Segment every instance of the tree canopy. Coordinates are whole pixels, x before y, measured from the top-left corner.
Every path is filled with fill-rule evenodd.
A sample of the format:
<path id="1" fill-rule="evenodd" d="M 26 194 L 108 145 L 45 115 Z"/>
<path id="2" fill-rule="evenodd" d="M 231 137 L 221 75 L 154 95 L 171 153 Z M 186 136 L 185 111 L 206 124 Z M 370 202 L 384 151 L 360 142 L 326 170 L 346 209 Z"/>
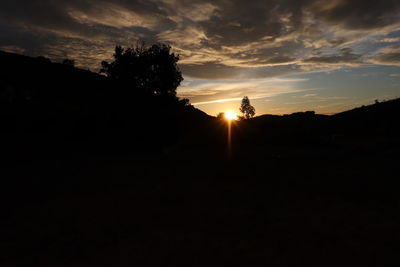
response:
<path id="1" fill-rule="evenodd" d="M 101 72 L 113 79 L 118 80 L 130 87 L 141 90 L 152 94 L 161 95 L 176 95 L 176 89 L 183 80 L 181 72 L 177 64 L 179 60 L 179 56 L 171 52 L 171 46 L 164 44 L 155 44 L 151 46 L 146 46 L 143 42 L 133 47 L 123 48 L 120 46 L 116 46 L 114 56 L 114 61 L 110 63 L 104 61 L 101 63 L 102 67 Z"/>

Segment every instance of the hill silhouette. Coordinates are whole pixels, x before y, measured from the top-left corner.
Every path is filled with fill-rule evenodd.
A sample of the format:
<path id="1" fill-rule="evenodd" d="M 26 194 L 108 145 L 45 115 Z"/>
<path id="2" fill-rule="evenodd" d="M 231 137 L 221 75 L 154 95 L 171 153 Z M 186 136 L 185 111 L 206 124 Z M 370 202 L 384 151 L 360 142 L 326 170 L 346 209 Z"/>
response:
<path id="1" fill-rule="evenodd" d="M 400 132 L 400 126 L 396 121 L 400 112 L 400 99 L 388 100 L 390 101 L 378 102 L 372 105 L 364 106 L 347 111 L 336 114 L 333 116 L 333 120 L 343 132 L 351 132 L 366 135 L 375 135 L 396 137 Z"/>
<path id="2" fill-rule="evenodd" d="M 301 146 L 307 150 L 310 148 L 326 149 L 328 151 L 333 148 L 337 148 L 346 149 L 353 152 L 372 151 L 378 153 L 381 149 L 387 152 L 387 148 L 398 149 L 400 129 L 398 122 L 396 124 L 397 116 L 400 112 L 400 99 L 393 99 L 393 100 L 377 103 L 332 115 L 325 115 L 315 114 L 313 111 L 301 112 L 285 115 L 263 115 L 245 122 L 240 126 L 241 130 L 238 134 L 249 143 L 256 142 L 258 146 L 265 144 L 281 146 Z"/>
<path id="3" fill-rule="evenodd" d="M 0 124 L 1 151 L 0 206 L 1 210 L 0 237 L 0 266 L 158 266 L 170 264 L 177 266 L 349 266 L 370 265 L 391 266 L 398 261 L 400 184 L 398 177 L 399 147 L 399 129 L 400 99 L 378 103 L 329 116 L 316 114 L 311 111 L 280 116 L 264 115 L 243 121 L 232 122 L 232 149 L 227 157 L 227 123 L 204 113 L 173 96 L 158 96 L 120 86 L 110 78 L 66 64 L 52 63 L 44 58 L 35 58 L 0 52 Z"/>
<path id="4" fill-rule="evenodd" d="M 209 117 L 203 112 L 198 110 L 173 96 L 156 96 L 131 88 L 127 88 L 104 76 L 65 64 L 53 63 L 41 57 L 33 58 L 4 52 L 0 52 L 0 59 L 2 63 L 0 68 L 1 134 L 6 135 L 2 138 L 10 140 L 8 153 L 12 153 L 18 146 L 29 152 L 43 152 L 50 148 L 49 153 L 63 154 L 70 150 L 93 150 L 100 153 L 105 152 L 109 149 L 132 151 L 142 148 L 146 150 L 171 142 L 180 136 L 182 127 L 191 127 L 196 121 Z"/>

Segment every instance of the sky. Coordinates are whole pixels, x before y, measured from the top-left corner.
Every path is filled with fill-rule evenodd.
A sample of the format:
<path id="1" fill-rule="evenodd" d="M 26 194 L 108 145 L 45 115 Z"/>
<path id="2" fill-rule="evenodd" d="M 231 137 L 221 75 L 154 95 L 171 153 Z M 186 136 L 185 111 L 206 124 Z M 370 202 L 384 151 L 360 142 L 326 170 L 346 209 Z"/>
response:
<path id="1" fill-rule="evenodd" d="M 231 109 L 237 112 L 243 96 L 248 96 L 258 115 L 265 114 L 286 114 L 299 111 L 313 110 L 319 113 L 330 114 L 372 103 L 377 99 L 381 101 L 400 97 L 400 0 L 254 0 L 248 1 L 236 0 L 69 0 L 0 0 L 0 50 L 33 56 L 45 56 L 57 62 L 67 58 L 74 59 L 78 67 L 98 71 L 102 60 L 111 60 L 115 45 L 132 46 L 138 41 L 144 41 L 148 44 L 160 42 L 171 44 L 174 52 L 180 55 L 179 65 L 185 79 L 178 89 L 178 95 L 189 99 L 193 105 L 211 115 Z"/>

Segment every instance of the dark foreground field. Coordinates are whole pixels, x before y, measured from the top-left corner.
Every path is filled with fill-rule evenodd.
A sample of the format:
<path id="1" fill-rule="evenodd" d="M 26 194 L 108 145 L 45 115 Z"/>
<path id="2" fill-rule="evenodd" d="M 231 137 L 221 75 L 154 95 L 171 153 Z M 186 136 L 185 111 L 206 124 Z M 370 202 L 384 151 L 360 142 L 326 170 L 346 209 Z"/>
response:
<path id="1" fill-rule="evenodd" d="M 195 159 L 195 156 L 184 159 L 166 154 L 142 159 L 128 158 L 118 159 L 96 158 L 83 160 L 48 160 L 21 162 L 17 166 L 9 165 L 7 179 L 2 178 L 1 195 L 2 209 L 0 255 L 1 266 L 250 266 L 261 264 L 271 266 L 394 266 L 399 263 L 398 254 L 400 250 L 400 183 L 398 179 L 398 157 L 393 153 L 371 152 L 353 153 L 343 150 L 321 152 L 303 148 L 294 153 L 268 152 L 251 160 Z"/>

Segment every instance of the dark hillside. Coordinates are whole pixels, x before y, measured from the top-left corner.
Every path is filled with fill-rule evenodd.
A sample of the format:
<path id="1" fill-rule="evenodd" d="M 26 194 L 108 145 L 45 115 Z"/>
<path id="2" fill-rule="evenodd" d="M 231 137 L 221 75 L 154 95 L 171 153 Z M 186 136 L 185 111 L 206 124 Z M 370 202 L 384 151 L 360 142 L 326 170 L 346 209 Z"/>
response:
<path id="1" fill-rule="evenodd" d="M 256 129 L 261 132 L 261 134 L 268 138 L 273 142 L 279 141 L 286 142 L 298 142 L 319 141 L 317 139 L 326 133 L 328 125 L 327 122 L 328 116 L 316 114 L 312 111 L 305 112 L 300 112 L 282 116 L 272 115 L 263 115 L 255 118 L 248 122 L 249 127 Z"/>
<path id="2" fill-rule="evenodd" d="M 264 115 L 256 117 L 248 121 L 238 122 L 236 136 L 238 149 L 244 149 L 252 151 L 267 151 L 278 148 L 285 148 L 286 151 L 294 151 L 300 148 L 304 152 L 308 153 L 315 150 L 326 155 L 330 155 L 338 153 L 363 153 L 372 153 L 376 154 L 385 153 L 394 153 L 399 148 L 400 142 L 400 126 L 398 122 L 398 117 L 400 113 L 400 99 L 392 100 L 358 108 L 330 116 L 315 114 L 313 111 L 301 112 L 281 116 L 275 115 Z M 238 152 L 239 155 L 244 152 Z"/>
<path id="3" fill-rule="evenodd" d="M 84 152 L 105 153 L 109 150 L 115 150 L 135 152 L 132 147 L 138 150 L 150 150 L 160 145 L 171 143 L 182 134 L 183 128 L 190 128 L 198 120 L 203 120 L 207 118 L 206 114 L 173 98 L 150 95 L 142 92 L 136 88 L 123 87 L 117 82 L 98 74 L 68 65 L 53 63 L 44 58 L 33 58 L 4 52 L 0 52 L 0 93 L 1 133 L 5 139 L 9 140 L 8 149 L 2 150 L 11 153 L 23 149 L 24 153 L 33 154 L 46 151 L 63 155 L 68 150 Z"/>
<path id="4" fill-rule="evenodd" d="M 378 102 L 372 105 L 364 106 L 340 113 L 333 115 L 332 120 L 335 125 L 337 131 L 343 133 L 351 133 L 370 136 L 372 135 L 390 136 L 394 137 L 399 136 L 400 132 L 399 116 L 400 114 L 400 98 L 382 102 Z"/>

